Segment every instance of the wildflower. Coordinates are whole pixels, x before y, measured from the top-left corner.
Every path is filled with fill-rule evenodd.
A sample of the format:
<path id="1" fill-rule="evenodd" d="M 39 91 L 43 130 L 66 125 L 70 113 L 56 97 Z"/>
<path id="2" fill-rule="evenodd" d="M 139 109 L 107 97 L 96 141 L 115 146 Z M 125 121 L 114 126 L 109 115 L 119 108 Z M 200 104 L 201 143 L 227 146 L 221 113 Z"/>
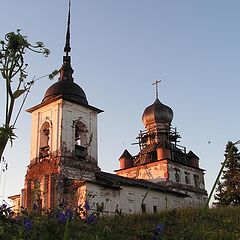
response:
<path id="1" fill-rule="evenodd" d="M 24 225 L 26 229 L 27 230 L 31 230 L 32 228 L 32 223 L 30 219 L 26 218 L 25 217 L 23 224 L 24 222 Z"/>
<path id="2" fill-rule="evenodd" d="M 65 213 L 65 216 L 70 220 L 74 219 L 73 218 L 73 211 L 72 213 L 71 209 L 67 209 Z"/>
<path id="3" fill-rule="evenodd" d="M 164 225 L 162 224 L 158 224 L 154 230 L 154 235 L 152 239 L 153 240 L 158 240 L 159 239 L 158 236 L 162 233 L 164 229 Z"/>
<path id="4" fill-rule="evenodd" d="M 62 212 L 59 212 L 57 216 L 58 221 L 61 223 L 65 224 L 67 220 L 67 219 L 66 215 Z"/>
<path id="5" fill-rule="evenodd" d="M 96 218 L 94 214 L 92 213 L 87 217 L 86 222 L 89 224 L 95 224 L 96 222 Z"/>
<path id="6" fill-rule="evenodd" d="M 162 224 L 158 224 L 155 229 L 155 232 L 159 234 L 163 232 L 164 228 L 164 225 Z"/>
<path id="7" fill-rule="evenodd" d="M 90 210 L 90 207 L 88 201 L 86 200 L 85 204 L 84 208 L 85 206 L 86 211 Z"/>

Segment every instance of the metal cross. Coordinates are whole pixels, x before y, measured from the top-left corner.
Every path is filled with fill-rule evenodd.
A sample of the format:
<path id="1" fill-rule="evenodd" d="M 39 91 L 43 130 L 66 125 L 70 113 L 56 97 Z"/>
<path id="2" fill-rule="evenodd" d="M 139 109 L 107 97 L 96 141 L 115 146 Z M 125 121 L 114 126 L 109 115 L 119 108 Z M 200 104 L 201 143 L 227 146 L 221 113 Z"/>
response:
<path id="1" fill-rule="evenodd" d="M 154 80 L 156 81 L 152 83 L 152 85 L 156 85 L 156 99 L 158 99 L 158 84 L 162 81 L 160 80 Z"/>

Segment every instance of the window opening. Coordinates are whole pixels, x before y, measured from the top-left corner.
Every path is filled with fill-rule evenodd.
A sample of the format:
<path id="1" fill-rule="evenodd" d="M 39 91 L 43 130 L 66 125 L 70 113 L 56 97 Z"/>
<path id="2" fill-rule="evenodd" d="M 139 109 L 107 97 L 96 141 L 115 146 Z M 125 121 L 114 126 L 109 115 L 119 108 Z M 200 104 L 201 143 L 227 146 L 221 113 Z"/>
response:
<path id="1" fill-rule="evenodd" d="M 175 178 L 176 182 L 180 182 L 180 170 L 179 169 L 175 169 Z"/>
<path id="2" fill-rule="evenodd" d="M 142 210 L 142 213 L 146 213 L 146 204 L 142 204 L 141 206 Z"/>
<path id="3" fill-rule="evenodd" d="M 195 187 L 199 188 L 199 176 L 194 174 L 194 183 Z"/>
<path id="4" fill-rule="evenodd" d="M 158 207 L 154 205 L 153 208 L 153 212 L 156 213 L 158 212 L 157 208 Z"/>
<path id="5" fill-rule="evenodd" d="M 80 121 L 78 121 L 74 123 L 75 129 L 75 154 L 77 157 L 84 158 L 85 156 L 85 151 L 87 144 L 87 129 L 85 125 Z"/>
<path id="6" fill-rule="evenodd" d="M 44 122 L 42 126 L 41 125 L 40 134 L 40 143 L 39 154 L 39 158 L 43 158 L 49 156 L 49 152 L 50 148 L 49 144 L 50 134 L 50 126 L 49 122 Z"/>
<path id="7" fill-rule="evenodd" d="M 80 121 L 79 122 L 75 122 L 75 141 L 76 145 L 77 145 L 81 146 L 86 147 L 87 141 L 87 129 L 85 125 Z"/>
<path id="8" fill-rule="evenodd" d="M 191 182 L 190 181 L 190 173 L 186 172 L 185 173 L 185 182 L 188 186 Z"/>

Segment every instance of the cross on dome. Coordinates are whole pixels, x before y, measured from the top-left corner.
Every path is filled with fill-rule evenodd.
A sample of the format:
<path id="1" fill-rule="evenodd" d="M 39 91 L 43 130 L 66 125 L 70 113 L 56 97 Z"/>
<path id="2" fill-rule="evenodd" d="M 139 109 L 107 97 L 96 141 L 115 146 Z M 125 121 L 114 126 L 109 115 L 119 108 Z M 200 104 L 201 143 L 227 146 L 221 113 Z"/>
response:
<path id="1" fill-rule="evenodd" d="M 156 85 L 156 99 L 158 99 L 158 84 L 163 81 L 159 80 L 154 80 L 156 81 L 152 83 L 152 85 Z"/>

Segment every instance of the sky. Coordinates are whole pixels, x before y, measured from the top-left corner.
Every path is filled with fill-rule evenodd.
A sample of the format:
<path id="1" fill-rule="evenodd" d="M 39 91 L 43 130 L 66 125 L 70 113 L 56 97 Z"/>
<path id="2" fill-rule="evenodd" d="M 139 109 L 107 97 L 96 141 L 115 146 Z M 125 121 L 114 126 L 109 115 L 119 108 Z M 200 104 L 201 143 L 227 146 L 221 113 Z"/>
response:
<path id="1" fill-rule="evenodd" d="M 98 117 L 98 137 L 99 165 L 103 171 L 112 172 L 119 168 L 119 157 L 126 148 L 133 156 L 139 150 L 137 145 L 133 145 L 140 130 L 144 129 L 141 119 L 144 109 L 155 101 L 155 88 L 151 85 L 156 79 L 160 79 L 159 94 L 160 101 L 173 109 L 174 115 L 172 126 L 177 128 L 181 136 L 181 144 L 196 153 L 200 158 L 200 167 L 206 170 L 205 180 L 207 192 L 210 191 L 223 161 L 225 146 L 228 141 L 236 141 L 240 139 L 239 127 L 240 113 L 239 109 L 240 69 L 240 14 L 240 0 L 200 0 L 189 0 L 72 0 L 71 27 L 72 66 L 74 70 L 74 81 L 84 89 L 90 105 L 105 110 Z M 68 1 L 62 0 L 22 1 L 10 0 L 6 1 L 0 0 L 1 10 L 0 39 L 3 39 L 6 33 L 20 29 L 22 34 L 27 36 L 30 42 L 43 41 L 52 53 L 48 58 L 39 55 L 28 53 L 25 59 L 28 64 L 28 78 L 40 77 L 61 67 L 65 37 Z M 23 111 L 16 125 L 16 133 L 18 137 L 11 148 L 6 149 L 4 156 L 9 166 L 7 172 L 0 174 L 0 197 L 19 194 L 24 185 L 24 178 L 30 159 L 31 114 Z M 26 109 L 40 103 L 48 87 L 56 81 L 43 78 L 35 83 L 24 107 Z M 0 77 L 0 123 L 3 122 L 4 102 L 4 85 Z"/>

